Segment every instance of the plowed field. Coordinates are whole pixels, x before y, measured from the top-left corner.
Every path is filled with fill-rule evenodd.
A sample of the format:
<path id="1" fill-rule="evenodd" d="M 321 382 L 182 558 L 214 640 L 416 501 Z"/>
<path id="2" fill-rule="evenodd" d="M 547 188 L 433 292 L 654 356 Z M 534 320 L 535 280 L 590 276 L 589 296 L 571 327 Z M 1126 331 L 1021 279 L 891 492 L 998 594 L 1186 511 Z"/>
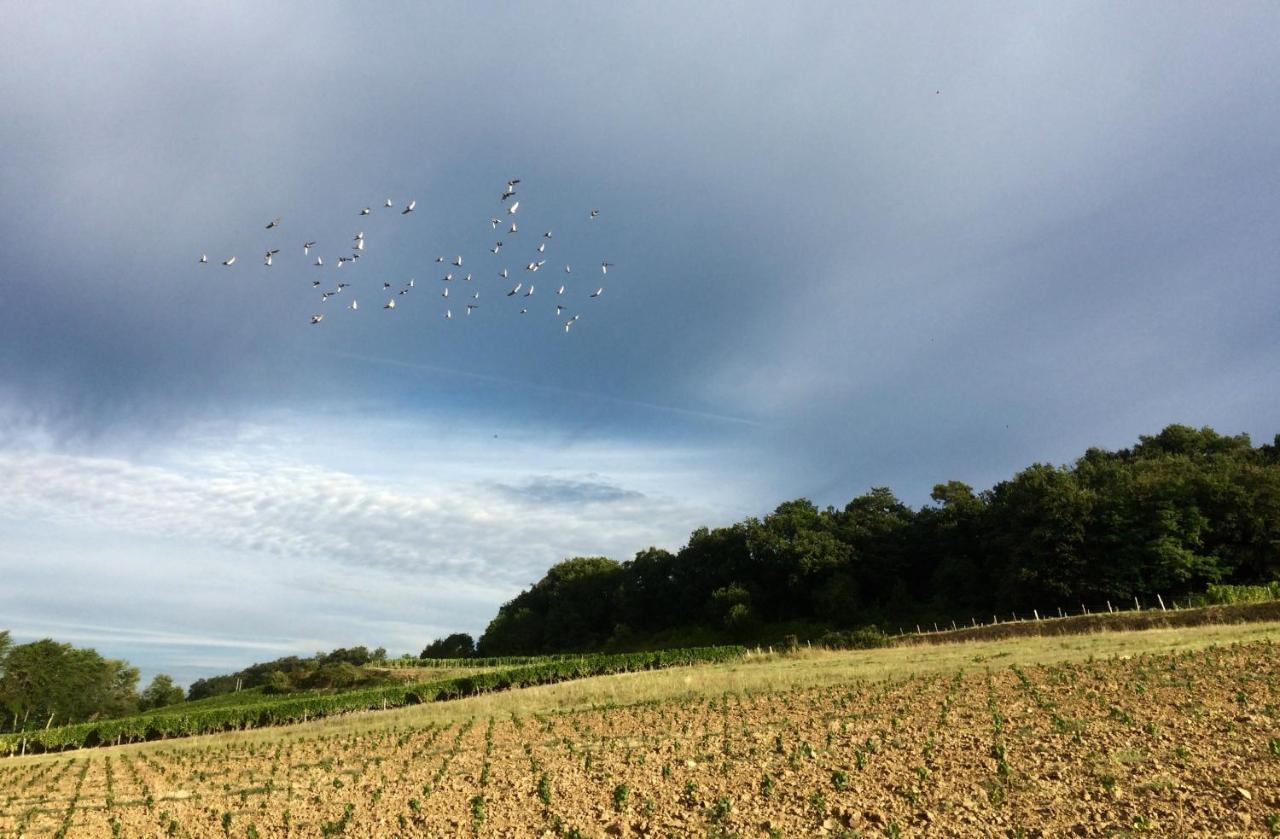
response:
<path id="1" fill-rule="evenodd" d="M 1261 642 L 1203 650 L 1018 668 L 983 659 L 956 673 L 774 692 L 757 692 L 543 715 L 488 717 L 436 725 L 327 736 L 289 736 L 276 741 L 201 748 L 148 747 L 0 766 L 0 836 L 540 836 L 856 836 L 1264 835 L 1280 831 L 1280 646 Z"/>

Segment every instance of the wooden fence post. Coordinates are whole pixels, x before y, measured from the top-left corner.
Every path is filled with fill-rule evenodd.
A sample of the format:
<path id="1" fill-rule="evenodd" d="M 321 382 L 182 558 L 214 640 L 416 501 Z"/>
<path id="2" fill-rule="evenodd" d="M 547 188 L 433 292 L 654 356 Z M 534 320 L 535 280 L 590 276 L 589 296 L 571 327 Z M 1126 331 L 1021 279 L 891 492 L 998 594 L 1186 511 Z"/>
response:
<path id="1" fill-rule="evenodd" d="M 1137 611 L 1141 611 L 1141 606 L 1139 600 L 1137 596 L 1135 596 L 1134 599 L 1135 604 L 1135 608 Z"/>
<path id="2" fill-rule="evenodd" d="M 1162 611 L 1167 611 L 1163 602 L 1161 595 L 1157 593 L 1157 599 L 1159 603 L 1160 607 Z"/>
<path id="3" fill-rule="evenodd" d="M 1034 609 L 1033 610 L 1034 619 L 1037 621 L 1040 619 L 1038 614 L 1038 610 Z"/>
<path id="4" fill-rule="evenodd" d="M 1105 603 L 1107 603 L 1108 613 L 1113 613 L 1113 609 L 1111 604 L 1109 600 Z"/>

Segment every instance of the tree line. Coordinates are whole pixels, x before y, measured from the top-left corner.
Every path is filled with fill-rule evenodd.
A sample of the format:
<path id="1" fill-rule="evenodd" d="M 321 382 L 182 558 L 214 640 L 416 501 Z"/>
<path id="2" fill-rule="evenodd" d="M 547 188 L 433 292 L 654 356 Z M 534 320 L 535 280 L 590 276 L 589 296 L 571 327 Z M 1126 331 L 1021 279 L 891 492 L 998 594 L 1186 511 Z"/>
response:
<path id="1" fill-rule="evenodd" d="M 761 640 L 787 627 L 846 629 L 877 624 L 893 627 L 1036 609 L 1051 614 L 1056 607 L 1183 595 L 1216 583 L 1263 583 L 1280 579 L 1280 434 L 1271 445 L 1254 446 L 1247 435 L 1224 436 L 1211 429 L 1174 425 L 1116 452 L 1093 447 L 1070 465 L 1034 464 L 983 492 L 955 480 L 934 486 L 930 504 L 914 509 L 880 486 L 839 507 L 820 508 L 805 498 L 785 502 L 763 518 L 749 518 L 726 527 L 696 529 L 677 553 L 650 547 L 624 563 L 605 557 L 577 557 L 555 564 L 538 582 L 503 606 L 476 644 L 480 655 L 509 655 L 639 647 L 676 641 Z"/>
<path id="2" fill-rule="evenodd" d="M 122 660 L 104 658 L 93 649 L 85 649 L 45 639 L 15 646 L 7 630 L 0 633 L 0 731 L 18 731 L 123 716 L 183 701 L 183 692 L 167 674 L 158 674 L 144 690 L 138 693 L 139 670 Z"/>

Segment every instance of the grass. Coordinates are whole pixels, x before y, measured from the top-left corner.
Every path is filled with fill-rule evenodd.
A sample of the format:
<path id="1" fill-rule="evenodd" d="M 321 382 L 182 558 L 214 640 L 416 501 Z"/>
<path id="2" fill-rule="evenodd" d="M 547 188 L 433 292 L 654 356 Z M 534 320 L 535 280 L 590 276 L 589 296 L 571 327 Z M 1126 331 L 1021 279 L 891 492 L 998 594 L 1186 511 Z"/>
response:
<path id="1" fill-rule="evenodd" d="M 399 726 L 457 722 L 489 716 L 530 715 L 538 713 L 606 705 L 625 705 L 691 697 L 717 697 L 730 693 L 781 690 L 839 684 L 863 679 L 878 680 L 978 668 L 993 660 L 1000 666 L 1042 664 L 1154 652 L 1198 649 L 1218 645 L 1280 639 L 1280 622 L 1263 622 L 1062 636 L 1038 636 L 996 641 L 967 641 L 950 644 L 906 645 L 873 650 L 833 651 L 803 648 L 797 652 L 753 655 L 742 661 L 725 664 L 612 675 L 384 711 L 356 713 L 293 726 L 267 728 L 98 749 L 95 755 L 193 748 L 250 742 L 274 743 L 297 737 L 350 734 Z M 64 758 L 59 754 L 6 758 L 5 766 Z"/>

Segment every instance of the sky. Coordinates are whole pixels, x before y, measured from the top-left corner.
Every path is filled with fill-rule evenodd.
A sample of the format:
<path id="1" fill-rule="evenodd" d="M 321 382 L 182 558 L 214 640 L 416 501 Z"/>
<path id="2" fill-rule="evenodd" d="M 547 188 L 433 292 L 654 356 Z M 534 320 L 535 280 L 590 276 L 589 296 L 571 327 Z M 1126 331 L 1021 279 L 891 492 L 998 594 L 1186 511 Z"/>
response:
<path id="1" fill-rule="evenodd" d="M 681 548 L 693 528 L 760 516 L 796 496 L 838 506 L 877 485 L 921 506 L 935 483 L 956 479 L 984 489 L 1033 462 L 1068 463 L 1089 447 L 1123 448 L 1175 421 L 1271 442 L 1280 426 L 1280 6 L 1262 3 L 681 4 L 139 4 L 5 4 L 0 65 L 0 624 L 21 641 L 50 636 L 189 681 L 274 657 L 358 644 L 410 653 L 449 631 L 480 633 L 497 609 L 563 557 Z M 337 268 L 359 231 L 366 235 L 360 261 Z"/>

